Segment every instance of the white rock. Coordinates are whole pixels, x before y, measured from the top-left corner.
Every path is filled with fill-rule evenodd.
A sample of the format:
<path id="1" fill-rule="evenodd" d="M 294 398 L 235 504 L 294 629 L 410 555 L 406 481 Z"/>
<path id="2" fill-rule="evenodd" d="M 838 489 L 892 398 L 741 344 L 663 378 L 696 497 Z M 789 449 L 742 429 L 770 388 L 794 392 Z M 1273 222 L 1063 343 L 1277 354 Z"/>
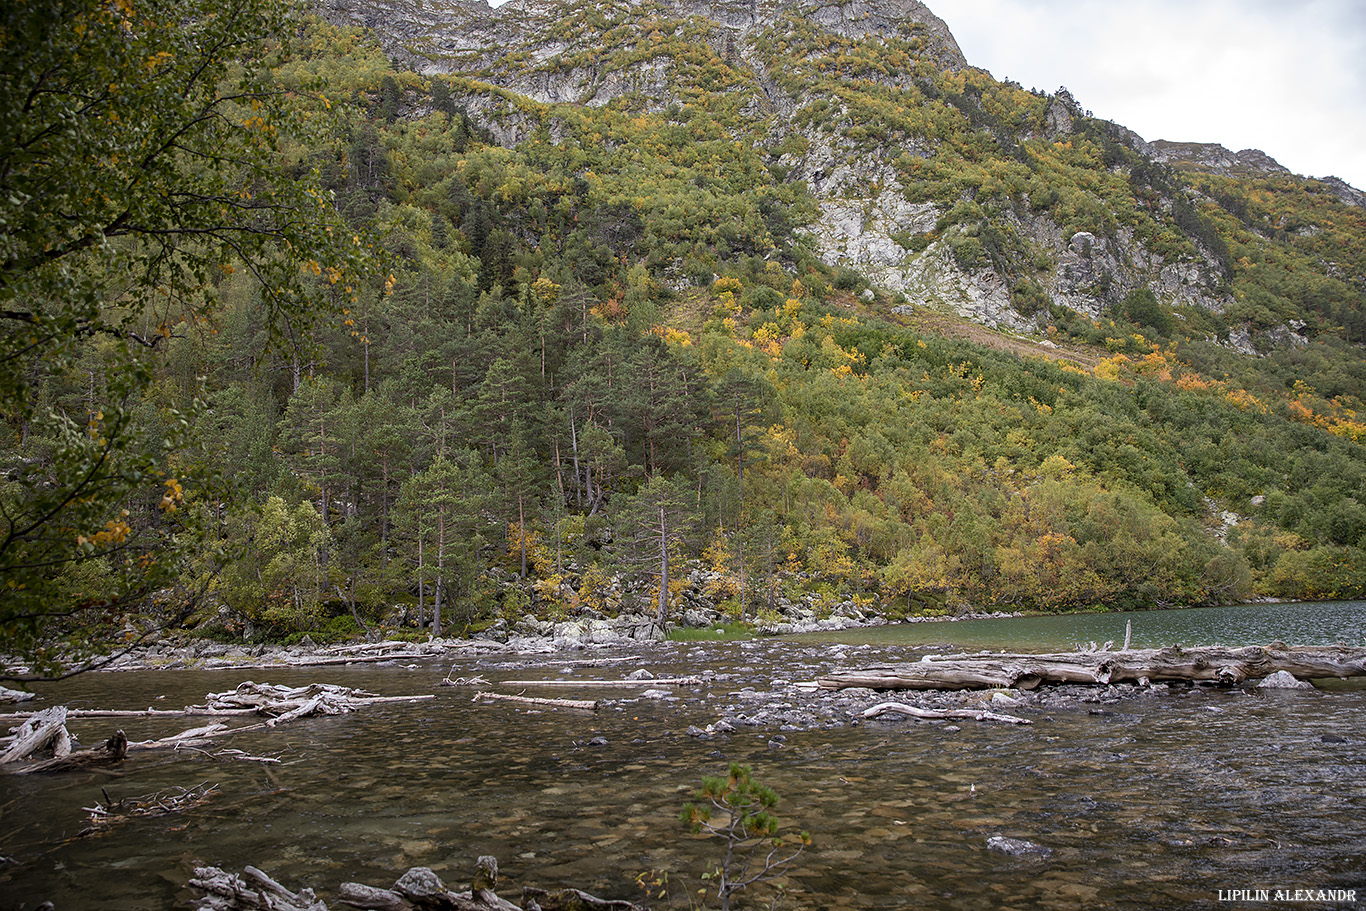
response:
<path id="1" fill-rule="evenodd" d="M 1258 686 L 1260 688 L 1285 689 L 1314 689 L 1313 685 L 1306 681 L 1300 680 L 1288 672 L 1283 670 L 1274 673 L 1262 679 Z"/>

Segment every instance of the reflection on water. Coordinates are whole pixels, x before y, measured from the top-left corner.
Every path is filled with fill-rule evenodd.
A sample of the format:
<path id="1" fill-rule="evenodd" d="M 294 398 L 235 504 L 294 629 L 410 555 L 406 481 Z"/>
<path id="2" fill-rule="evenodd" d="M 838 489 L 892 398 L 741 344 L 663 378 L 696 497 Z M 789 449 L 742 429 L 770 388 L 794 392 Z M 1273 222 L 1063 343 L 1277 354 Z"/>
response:
<path id="1" fill-rule="evenodd" d="M 1261 604 L 1234 607 L 1039 616 L 953 622 L 908 623 L 799 636 L 801 641 L 896 645 L 950 645 L 968 649 L 1023 651 L 1027 652 L 1066 651 L 1091 643 L 1113 642 L 1116 648 L 1123 645 L 1127 623 L 1132 627 L 1131 648 L 1152 648 L 1222 644 L 1228 646 L 1265 645 L 1277 639 L 1292 645 L 1316 645 L 1342 643 L 1354 646 L 1366 646 L 1366 602 Z"/>
<path id="2" fill-rule="evenodd" d="M 610 699 L 597 714 L 471 703 L 469 690 L 434 686 L 451 665 L 88 676 L 49 688 L 47 701 L 125 709 L 198 702 L 249 677 L 282 685 L 330 681 L 392 695 L 436 692 L 431 702 L 380 705 L 348 716 L 312 719 L 230 741 L 231 747 L 284 759 L 280 765 L 213 762 L 200 755 L 136 754 L 117 779 L 92 774 L 0 778 L 0 854 L 19 861 L 0 868 L 0 908 L 30 908 L 50 898 L 59 910 L 180 908 L 192 894 L 182 886 L 196 860 L 236 870 L 253 863 L 292 887 L 311 886 L 327 898 L 346 880 L 386 886 L 411 865 L 427 865 L 461 888 L 477 854 L 496 854 L 507 882 L 578 886 L 609 897 L 640 898 L 632 879 L 644 871 L 668 872 L 676 908 L 686 908 L 719 844 L 689 835 L 676 814 L 703 774 L 721 773 L 730 759 L 754 765 L 757 777 L 779 790 L 783 823 L 812 832 L 816 844 L 794 867 L 782 909 L 1217 908 L 1220 888 L 1366 888 L 1366 777 L 1361 774 L 1365 691 L 1269 693 L 1180 688 L 1110 706 L 1033 713 L 1031 726 L 943 725 L 890 720 L 831 730 L 784 732 L 743 728 L 726 740 L 688 737 L 688 725 L 706 726 L 746 686 L 778 703 L 794 697 L 781 681 L 809 679 L 822 671 L 906 657 L 901 648 L 765 642 L 677 645 L 621 665 L 594 668 L 528 667 L 508 658 L 467 659 L 455 673 L 497 679 L 620 677 L 640 666 L 662 676 L 716 670 L 707 686 L 664 700 L 589 688 L 547 691 L 545 695 Z M 115 798 L 210 781 L 220 786 L 211 802 L 183 814 L 129 822 L 102 836 L 71 841 L 103 787 Z M 74 732 L 89 744 L 122 722 L 134 737 L 191 727 L 194 721 L 80 719 Z M 1044 861 L 988 853 L 987 837 L 998 833 L 1050 847 Z"/>

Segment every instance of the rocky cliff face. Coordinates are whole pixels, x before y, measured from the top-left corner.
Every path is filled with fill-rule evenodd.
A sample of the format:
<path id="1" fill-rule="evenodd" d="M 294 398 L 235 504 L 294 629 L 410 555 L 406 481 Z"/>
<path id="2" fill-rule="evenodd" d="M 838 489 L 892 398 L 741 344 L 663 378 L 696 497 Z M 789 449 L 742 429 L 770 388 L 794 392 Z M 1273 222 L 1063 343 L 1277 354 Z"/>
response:
<path id="1" fill-rule="evenodd" d="M 1219 313 L 1230 299 L 1216 251 L 1190 241 L 1187 254 L 1158 253 L 1130 226 L 1114 223 L 1101 232 L 1071 228 L 1018 192 L 1009 206 L 993 208 L 994 228 L 1017 238 L 1016 267 L 1003 268 L 1001 259 L 968 265 L 953 249 L 963 230 L 943 224 L 955 200 L 918 201 L 907 182 L 905 162 L 934 159 L 945 145 L 940 136 L 901 134 L 875 145 L 850 139 L 866 129 L 853 123 L 853 93 L 872 94 L 890 104 L 923 104 L 932 81 L 970 69 L 948 27 L 918 0 L 513 0 L 495 9 L 480 0 L 318 0 L 328 18 L 371 29 L 392 59 L 425 75 L 457 75 L 497 89 L 466 89 L 461 101 L 501 144 L 516 145 L 530 128 L 506 93 L 545 105 L 618 106 L 656 114 L 707 92 L 735 96 L 746 140 L 762 147 L 787 180 L 802 180 L 820 203 L 821 218 L 804 228 L 827 264 L 854 268 L 882 287 L 916 302 L 951 308 L 990 325 L 1024 331 L 1039 329 L 1040 320 L 1022 313 L 1015 297 L 1022 275 L 1051 300 L 1094 318 L 1138 286 L 1150 287 L 1168 306 L 1199 306 Z M 1065 89 L 1047 98 L 1041 114 L 1029 122 L 1005 123 L 966 87 L 962 96 L 947 98 L 936 88 L 933 104 L 956 106 L 1003 159 L 1025 160 L 1023 142 L 1047 142 L 1064 149 L 1085 128 L 1095 137 L 1095 125 Z M 1190 164 L 1227 173 L 1280 174 L 1286 170 L 1259 151 L 1235 153 L 1213 144 L 1151 143 L 1117 125 L 1103 124 L 1106 147 L 1128 149 L 1153 165 Z M 840 54 L 853 45 L 895 64 L 843 69 Z M 1175 203 L 1168 189 L 1145 194 L 1154 219 L 1170 219 Z M 1343 183 L 1338 196 L 1360 203 L 1361 196 Z M 817 74 L 825 80 L 820 91 L 802 78 Z M 976 190 L 964 189 L 961 200 L 971 202 Z M 791 46 L 812 49 L 794 58 Z"/>
<path id="2" fill-rule="evenodd" d="M 1177 164 L 1190 164 L 1228 176 L 1280 174 L 1292 173 L 1260 150 L 1246 149 L 1236 153 L 1216 143 L 1175 142 L 1164 140 L 1156 140 L 1149 145 L 1152 157 L 1159 162 Z"/>
<path id="3" fill-rule="evenodd" d="M 897 37 L 913 27 L 929 41 L 935 62 L 944 67 L 966 67 L 966 62 L 947 25 L 918 0 L 798 0 L 794 3 L 766 0 L 619 0 L 582 4 L 550 0 L 512 0 L 495 8 L 480 0 L 321 0 L 320 7 L 329 18 L 372 29 L 391 58 L 424 74 L 479 74 L 498 86 L 522 92 L 543 103 L 604 104 L 620 94 L 621 80 L 600 81 L 609 75 L 594 67 L 579 68 L 576 57 L 592 58 L 609 49 L 619 28 L 638 28 L 647 35 L 657 24 L 688 22 L 702 26 L 697 36 L 730 57 L 742 54 L 748 36 L 774 27 L 785 18 L 800 18 L 833 35 L 849 38 Z"/>

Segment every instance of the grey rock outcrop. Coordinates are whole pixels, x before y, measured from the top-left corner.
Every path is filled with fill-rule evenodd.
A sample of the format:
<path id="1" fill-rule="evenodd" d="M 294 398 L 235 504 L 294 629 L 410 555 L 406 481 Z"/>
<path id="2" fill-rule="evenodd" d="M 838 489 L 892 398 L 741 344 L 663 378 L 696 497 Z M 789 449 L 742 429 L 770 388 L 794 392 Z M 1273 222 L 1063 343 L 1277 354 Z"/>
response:
<path id="1" fill-rule="evenodd" d="M 589 60 L 585 66 L 575 66 L 576 55 L 603 49 L 595 28 L 568 30 L 576 37 L 556 38 L 567 11 L 559 0 L 514 0 L 495 8 L 480 0 L 318 0 L 321 10 L 335 21 L 348 22 L 374 30 L 390 58 L 425 74 L 448 73 L 478 74 L 481 79 L 546 103 L 601 104 L 645 84 L 658 88 L 666 86 L 659 73 L 670 65 L 666 57 L 644 62 L 628 72 L 602 73 Z M 631 0 L 601 7 L 604 19 L 701 20 L 724 31 L 710 36 L 714 49 L 728 59 L 739 57 L 746 35 L 774 26 L 783 16 L 799 17 L 837 36 L 855 38 L 902 35 L 913 30 L 929 44 L 929 51 L 940 67 L 961 68 L 967 63 L 947 25 L 918 0 L 850 0 L 845 3 L 811 0 L 788 3 L 777 0 Z"/>
<path id="2" fill-rule="evenodd" d="M 1282 669 L 1262 679 L 1258 685 L 1259 688 L 1274 689 L 1314 689 L 1313 685 L 1306 681 L 1300 680 Z"/>
<path id="3" fill-rule="evenodd" d="M 1152 157 L 1159 162 L 1177 164 L 1193 164 L 1226 175 L 1253 174 L 1290 174 L 1290 171 L 1264 152 L 1253 149 L 1246 149 L 1236 153 L 1217 143 L 1177 142 L 1165 140 L 1155 140 L 1150 145 Z"/>
<path id="4" fill-rule="evenodd" d="M 1345 204 L 1366 208 L 1366 194 L 1339 178 L 1334 176 L 1324 177 L 1322 182 L 1329 186 L 1338 199 Z"/>

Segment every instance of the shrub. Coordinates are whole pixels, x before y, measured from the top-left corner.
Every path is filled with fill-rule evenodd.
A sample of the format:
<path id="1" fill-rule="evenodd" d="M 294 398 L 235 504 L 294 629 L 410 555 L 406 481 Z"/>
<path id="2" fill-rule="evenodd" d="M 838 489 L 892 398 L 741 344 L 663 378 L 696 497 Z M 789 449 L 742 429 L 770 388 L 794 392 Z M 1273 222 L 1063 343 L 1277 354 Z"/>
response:
<path id="1" fill-rule="evenodd" d="M 795 846 L 778 835 L 779 821 L 771 812 L 779 801 L 778 793 L 754 780 L 751 768 L 731 762 L 727 778 L 704 778 L 702 787 L 684 807 L 680 817 L 696 833 L 704 832 L 725 840 L 723 859 L 716 869 L 705 876 L 715 881 L 722 911 L 729 911 L 733 896 L 754 884 L 770 881 L 781 875 L 812 841 L 805 831 L 795 837 Z"/>

